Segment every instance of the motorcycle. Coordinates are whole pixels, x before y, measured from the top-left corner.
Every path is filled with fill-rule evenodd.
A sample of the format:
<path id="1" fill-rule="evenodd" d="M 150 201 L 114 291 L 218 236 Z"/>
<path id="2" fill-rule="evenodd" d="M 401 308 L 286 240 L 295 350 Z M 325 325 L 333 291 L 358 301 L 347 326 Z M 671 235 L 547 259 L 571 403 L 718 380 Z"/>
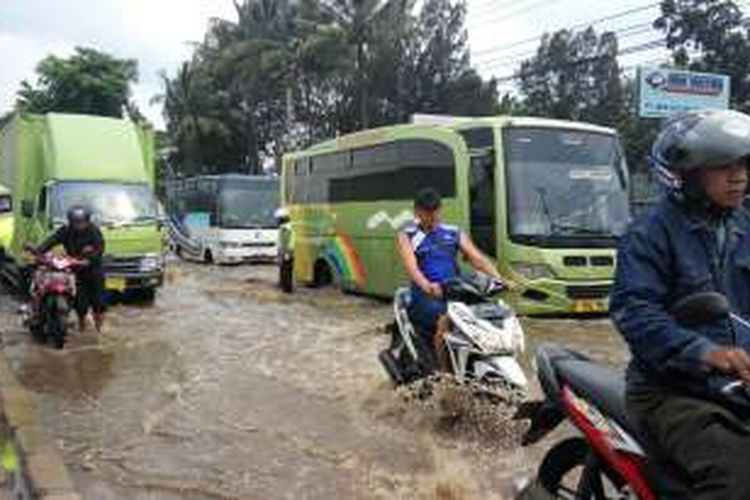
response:
<path id="1" fill-rule="evenodd" d="M 477 273 L 448 280 L 443 285 L 443 295 L 447 303 L 447 314 L 451 322 L 451 329 L 445 338 L 445 345 L 449 356 L 452 376 L 460 383 L 474 383 L 487 392 L 510 396 L 520 400 L 525 399 L 528 381 L 515 356 L 524 350 L 524 333 L 515 312 L 501 300 L 493 301 L 492 297 L 504 289 L 503 283 L 487 275 Z M 431 341 L 431 332 L 418 331 L 410 319 L 411 291 L 407 287 L 397 289 L 393 303 L 395 322 L 391 327 L 391 338 L 389 347 L 379 353 L 379 360 L 395 385 L 403 385 L 428 376 L 435 372 L 437 367 Z"/>
<path id="2" fill-rule="evenodd" d="M 30 302 L 28 307 L 24 309 L 25 315 L 24 323 L 36 339 L 43 342 L 51 341 L 55 348 L 60 349 L 64 347 L 68 325 L 68 318 L 76 297 L 76 285 L 75 270 L 86 265 L 85 261 L 66 256 L 60 256 L 49 253 L 39 254 L 28 249 L 34 258 L 33 269 L 29 290 L 30 294 Z"/>
<path id="3" fill-rule="evenodd" d="M 547 452 L 538 469 L 536 489 L 545 497 L 582 499 L 633 498 L 648 500 L 659 498 L 688 498 L 690 493 L 686 480 L 672 464 L 658 455 L 648 441 L 641 437 L 629 420 L 625 403 L 625 376 L 578 353 L 555 344 L 546 344 L 538 347 L 535 358 L 538 380 L 545 396 L 544 401 L 530 404 L 520 412 L 531 418 L 531 425 L 522 442 L 525 446 L 536 443 L 567 419 L 581 432 L 581 436 L 571 437 L 558 442 Z M 731 312 L 725 296 L 712 292 L 702 292 L 686 297 L 673 308 L 672 315 L 680 325 L 689 327 L 724 319 L 728 320 L 732 328 L 750 328 L 748 322 Z M 743 383 L 728 377 L 716 375 L 718 392 L 728 403 L 750 407 L 750 395 Z"/>

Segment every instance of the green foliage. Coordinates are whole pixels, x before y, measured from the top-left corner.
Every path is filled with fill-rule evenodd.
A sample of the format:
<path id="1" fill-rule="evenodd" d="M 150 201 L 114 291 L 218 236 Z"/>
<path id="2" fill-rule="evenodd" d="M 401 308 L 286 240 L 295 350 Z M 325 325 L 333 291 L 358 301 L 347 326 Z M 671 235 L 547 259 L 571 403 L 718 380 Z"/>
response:
<path id="1" fill-rule="evenodd" d="M 614 33 L 608 32 L 598 36 L 592 28 L 579 32 L 564 30 L 543 37 L 536 56 L 522 63 L 520 70 L 522 92 L 525 97 L 524 107 L 530 115 L 587 121 L 614 127 L 627 113 L 625 94 L 617 60 L 618 43 Z"/>
<path id="2" fill-rule="evenodd" d="M 215 20 L 191 59 L 173 79 L 165 79 L 164 110 L 169 132 L 176 150 L 174 161 L 187 173 L 206 167 L 220 171 L 226 168 L 257 171 L 265 158 L 278 158 L 279 153 L 337 135 L 370 127 L 404 122 L 415 112 L 462 114 L 491 114 L 498 110 L 495 82 L 485 82 L 470 68 L 464 23 L 465 0 L 425 0 L 420 14 L 414 14 L 414 0 L 245 0 L 235 3 L 236 21 Z"/>
<path id="3" fill-rule="evenodd" d="M 21 110 L 34 113 L 57 112 L 81 113 L 117 117 L 122 117 L 124 110 L 133 115 L 136 109 L 129 103 L 130 85 L 137 80 L 137 64 L 135 60 L 118 59 L 110 55 L 93 49 L 77 47 L 74 55 L 68 58 L 61 58 L 51 55 L 42 60 L 35 69 L 38 75 L 37 83 L 33 85 L 24 80 L 18 93 L 17 107 Z"/>
<path id="4" fill-rule="evenodd" d="M 677 65 L 698 71 L 717 72 L 731 76 L 731 103 L 733 107 L 746 112 L 750 111 L 750 82 L 747 77 L 750 72 L 750 33 L 747 22 L 737 4 L 729 0 L 663 0 L 661 4 L 661 16 L 654 22 L 654 27 L 665 32 L 668 48 L 672 50 L 674 60 Z"/>

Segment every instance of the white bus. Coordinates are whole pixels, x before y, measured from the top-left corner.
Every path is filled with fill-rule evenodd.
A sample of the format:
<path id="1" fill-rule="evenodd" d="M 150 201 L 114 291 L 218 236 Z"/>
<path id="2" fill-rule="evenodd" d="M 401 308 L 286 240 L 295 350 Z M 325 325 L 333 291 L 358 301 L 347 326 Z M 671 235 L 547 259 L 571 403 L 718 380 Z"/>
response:
<path id="1" fill-rule="evenodd" d="M 173 249 L 183 258 L 211 263 L 228 264 L 257 261 L 274 261 L 277 256 L 278 230 L 274 215 L 279 205 L 279 182 L 274 176 L 222 175 L 200 176 L 182 180 L 170 181 L 166 185 L 167 207 L 172 224 Z"/>

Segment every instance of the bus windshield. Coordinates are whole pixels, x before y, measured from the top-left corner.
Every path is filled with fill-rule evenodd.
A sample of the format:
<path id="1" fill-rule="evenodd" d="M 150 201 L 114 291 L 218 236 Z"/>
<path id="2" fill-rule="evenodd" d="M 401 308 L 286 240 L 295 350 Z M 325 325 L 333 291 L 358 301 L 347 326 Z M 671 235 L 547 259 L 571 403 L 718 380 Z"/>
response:
<path id="1" fill-rule="evenodd" d="M 226 181 L 221 185 L 219 197 L 219 228 L 231 229 L 276 228 L 274 213 L 279 205 L 279 189 L 278 182 L 274 180 L 250 181 L 245 180 L 236 182 Z"/>
<path id="2" fill-rule="evenodd" d="M 624 232 L 629 216 L 625 165 L 621 148 L 615 136 L 609 134 L 562 129 L 561 128 L 511 128 L 505 131 L 504 138 L 510 237 L 521 242 L 547 241 L 559 243 L 572 240 L 612 240 Z"/>
<path id="3" fill-rule="evenodd" d="M 156 200 L 149 186 L 145 184 L 127 184 L 96 182 L 59 182 L 51 188 L 49 206 L 52 219 L 58 221 L 65 221 L 67 210 L 76 205 L 85 205 L 91 210 L 95 220 L 103 224 L 144 224 L 154 222 L 157 216 L 157 205 Z"/>

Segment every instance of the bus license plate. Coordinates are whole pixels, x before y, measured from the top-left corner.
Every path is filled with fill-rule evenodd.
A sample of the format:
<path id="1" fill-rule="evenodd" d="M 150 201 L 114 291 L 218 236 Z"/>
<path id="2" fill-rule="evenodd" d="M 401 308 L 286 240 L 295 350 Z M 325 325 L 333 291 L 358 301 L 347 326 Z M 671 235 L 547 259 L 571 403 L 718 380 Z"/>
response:
<path id="1" fill-rule="evenodd" d="M 113 290 L 119 292 L 124 292 L 126 288 L 126 282 L 125 278 L 117 277 L 106 278 L 105 285 L 106 290 Z"/>
<path id="2" fill-rule="evenodd" d="M 595 300 L 576 300 L 573 304 L 573 311 L 576 313 L 598 313 L 604 311 L 604 307 L 601 301 Z"/>

